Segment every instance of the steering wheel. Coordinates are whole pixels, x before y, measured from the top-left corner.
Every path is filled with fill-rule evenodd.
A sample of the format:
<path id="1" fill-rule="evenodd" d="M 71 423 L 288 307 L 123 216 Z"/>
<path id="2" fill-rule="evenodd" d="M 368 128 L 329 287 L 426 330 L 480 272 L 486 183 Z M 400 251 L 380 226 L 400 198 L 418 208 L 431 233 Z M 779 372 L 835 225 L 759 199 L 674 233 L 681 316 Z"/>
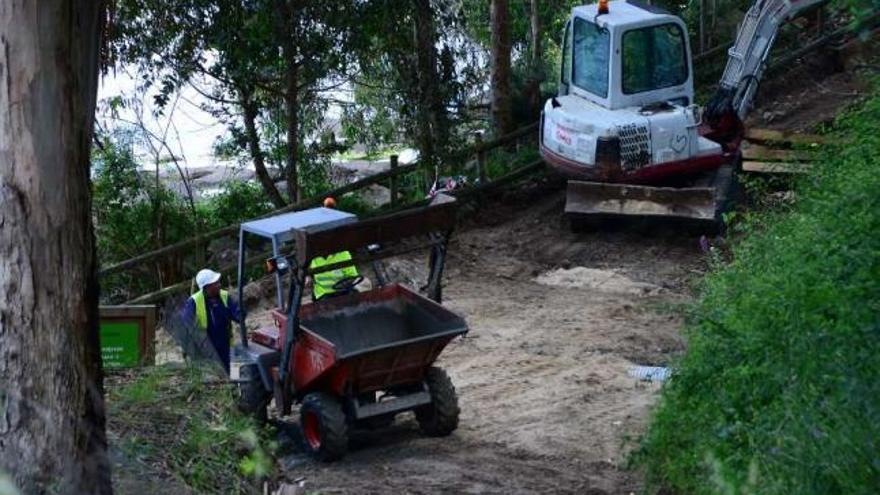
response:
<path id="1" fill-rule="evenodd" d="M 356 276 L 350 276 L 340 279 L 333 284 L 333 289 L 338 292 L 349 292 L 353 290 L 357 285 L 363 282 L 364 278 L 361 274 Z"/>

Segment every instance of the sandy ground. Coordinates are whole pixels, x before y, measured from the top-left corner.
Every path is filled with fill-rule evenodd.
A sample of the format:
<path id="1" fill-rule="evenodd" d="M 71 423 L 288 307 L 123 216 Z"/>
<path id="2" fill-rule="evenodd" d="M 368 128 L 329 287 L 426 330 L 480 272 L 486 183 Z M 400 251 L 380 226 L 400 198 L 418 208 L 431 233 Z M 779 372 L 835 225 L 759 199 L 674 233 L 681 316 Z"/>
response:
<path id="1" fill-rule="evenodd" d="M 524 493 L 630 493 L 640 489 L 639 476 L 622 468 L 633 436 L 639 433 L 661 386 L 633 379 L 626 374 L 633 365 L 664 364 L 684 347 L 678 335 L 680 320 L 671 308 L 687 299 L 688 280 L 704 265 L 697 238 L 687 235 L 643 236 L 632 233 L 571 234 L 562 218 L 562 192 L 542 186 L 518 193 L 479 215 L 477 223 L 461 233 L 451 245 L 445 289 L 445 305 L 465 316 L 472 331 L 464 338 L 453 342 L 440 357 L 439 365 L 447 369 L 457 388 L 462 413 L 460 428 L 448 438 L 422 438 L 411 415 L 401 415 L 391 429 L 353 434 L 350 454 L 339 462 L 325 466 L 306 459 L 295 447 L 286 462 L 288 479 L 305 478 L 305 489 L 325 493 Z M 423 265 L 407 259 L 392 270 L 411 274 Z"/>

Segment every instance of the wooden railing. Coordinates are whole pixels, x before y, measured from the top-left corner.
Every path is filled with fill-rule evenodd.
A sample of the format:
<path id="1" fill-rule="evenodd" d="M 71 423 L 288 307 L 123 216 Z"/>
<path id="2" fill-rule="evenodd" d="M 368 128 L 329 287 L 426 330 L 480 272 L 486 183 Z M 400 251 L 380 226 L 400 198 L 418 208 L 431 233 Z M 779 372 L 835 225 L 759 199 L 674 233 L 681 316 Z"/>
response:
<path id="1" fill-rule="evenodd" d="M 512 144 L 527 136 L 536 136 L 538 123 L 534 122 L 504 136 L 484 142 L 478 138 L 473 146 L 448 158 L 447 163 L 466 160 L 476 156 L 478 182 L 473 186 L 456 191 L 456 196 L 467 197 L 481 194 L 494 188 L 522 178 L 532 173 L 542 170 L 542 162 L 535 161 L 494 179 L 488 178 L 486 169 L 488 152 Z M 425 166 L 419 162 L 398 166 L 397 156 L 392 156 L 390 169 L 352 182 L 321 194 L 307 198 L 268 213 L 259 218 L 306 209 L 320 205 L 325 197 L 332 196 L 338 198 L 375 184 L 387 183 L 390 191 L 390 208 L 395 209 L 416 205 L 420 200 L 401 205 L 399 200 L 400 178 L 407 174 L 421 171 Z M 102 267 L 99 271 L 99 277 L 103 278 L 139 268 L 168 257 L 179 256 L 204 249 L 213 241 L 238 235 L 240 224 L 234 224 L 209 232 L 118 262 Z M 182 280 L 174 281 L 154 291 L 131 298 L 127 303 L 140 304 L 159 301 L 175 293 L 190 289 L 191 279 Z M 219 267 L 221 273 L 233 272 L 237 264 Z M 265 256 L 256 256 L 246 261 L 248 265 L 258 264 Z"/>

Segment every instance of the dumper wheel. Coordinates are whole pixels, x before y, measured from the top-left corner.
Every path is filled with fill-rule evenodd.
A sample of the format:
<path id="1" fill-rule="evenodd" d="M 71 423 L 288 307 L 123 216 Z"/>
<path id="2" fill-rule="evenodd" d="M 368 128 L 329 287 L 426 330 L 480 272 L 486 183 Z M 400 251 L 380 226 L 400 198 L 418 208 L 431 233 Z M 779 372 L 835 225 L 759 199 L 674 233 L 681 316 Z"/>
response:
<path id="1" fill-rule="evenodd" d="M 256 366 L 244 366 L 241 370 L 242 378 L 248 381 L 239 384 L 238 407 L 240 411 L 255 418 L 259 423 L 265 423 L 268 419 L 267 407 L 271 399 L 271 394 L 265 390 L 260 376 Z"/>
<path id="2" fill-rule="evenodd" d="M 415 410 L 416 417 L 423 432 L 430 436 L 444 436 L 448 435 L 457 428 L 459 421 L 459 408 L 455 389 L 449 377 L 443 369 L 436 367 L 430 367 L 425 374 L 425 382 L 428 387 L 432 402 Z"/>
<path id="3" fill-rule="evenodd" d="M 329 394 L 321 392 L 315 392 L 305 396 L 300 411 L 300 421 L 306 448 L 310 454 L 319 460 L 327 462 L 341 458 L 345 454 L 348 445 L 347 424 L 342 405 L 338 399 Z"/>

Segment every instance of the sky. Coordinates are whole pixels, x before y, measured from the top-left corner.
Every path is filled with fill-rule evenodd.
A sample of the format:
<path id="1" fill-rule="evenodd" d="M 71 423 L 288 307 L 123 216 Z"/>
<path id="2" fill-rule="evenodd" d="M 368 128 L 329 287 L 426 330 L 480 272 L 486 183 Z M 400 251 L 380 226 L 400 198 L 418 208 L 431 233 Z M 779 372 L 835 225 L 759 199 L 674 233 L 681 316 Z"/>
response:
<path id="1" fill-rule="evenodd" d="M 140 112 L 144 126 L 152 133 L 158 136 L 165 135 L 169 148 L 190 168 L 211 167 L 224 164 L 217 161 L 212 155 L 212 149 L 216 140 L 225 133 L 225 126 L 217 121 L 214 117 L 199 107 L 207 101 L 190 86 L 186 86 L 180 91 L 175 105 L 169 107 L 163 115 L 157 117 L 152 114 L 156 111 L 152 96 L 156 91 L 148 92 L 144 102 L 143 111 L 139 112 L 130 107 L 118 110 L 118 120 L 112 117 L 106 107 L 106 100 L 119 96 L 131 98 L 136 93 L 137 79 L 135 71 L 129 67 L 110 72 L 99 81 L 98 99 L 99 103 L 98 122 L 105 129 L 128 125 L 124 121 L 132 122 L 139 120 L 137 116 Z M 146 167 L 152 160 L 148 147 L 138 146 L 136 151 Z M 167 149 L 161 153 L 165 158 L 171 155 Z"/>

